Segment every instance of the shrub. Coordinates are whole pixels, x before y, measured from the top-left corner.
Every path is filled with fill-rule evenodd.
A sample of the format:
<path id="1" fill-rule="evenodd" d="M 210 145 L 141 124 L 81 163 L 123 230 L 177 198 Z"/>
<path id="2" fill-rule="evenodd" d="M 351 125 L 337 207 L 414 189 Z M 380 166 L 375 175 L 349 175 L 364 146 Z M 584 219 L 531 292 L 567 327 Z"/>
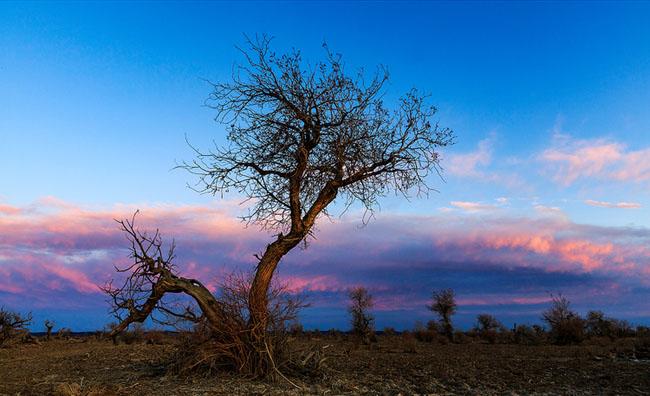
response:
<path id="1" fill-rule="evenodd" d="M 430 342 L 447 343 L 449 338 L 440 335 L 437 330 L 438 327 L 436 322 L 432 321 L 428 322 L 426 328 L 422 322 L 418 321 L 415 325 L 413 332 L 413 335 L 416 340 L 422 342 Z"/>
<path id="2" fill-rule="evenodd" d="M 519 344 L 528 345 L 540 345 L 546 341 L 546 334 L 544 330 L 541 326 L 537 325 L 530 326 L 526 325 L 516 325 L 513 331 L 513 336 L 515 343 Z"/>
<path id="3" fill-rule="evenodd" d="M 27 326 L 29 325 L 32 319 L 31 313 L 23 316 L 18 313 L 6 310 L 4 308 L 0 308 L 0 346 L 12 339 L 21 335 L 28 334 Z"/>
<path id="4" fill-rule="evenodd" d="M 273 365 L 270 369 L 279 375 L 283 372 L 288 373 L 298 371 L 303 374 L 309 367 L 320 367 L 323 361 L 322 350 L 303 356 L 301 352 L 293 350 L 290 345 L 289 328 L 291 323 L 295 323 L 300 309 L 306 306 L 301 296 L 289 293 L 286 286 L 278 283 L 273 284 L 269 293 L 269 311 L 265 342 L 252 354 L 247 348 L 252 333 L 248 327 L 248 299 L 252 277 L 242 274 L 231 274 L 221 285 L 218 298 L 224 313 L 223 322 L 216 325 L 203 318 L 199 318 L 191 331 L 183 332 L 178 346 L 172 358 L 171 370 L 179 374 L 192 374 L 201 373 L 209 375 L 220 369 L 232 370 L 245 373 L 254 373 L 258 364 L 264 359 L 269 358 L 269 363 Z"/>
<path id="5" fill-rule="evenodd" d="M 490 343 L 490 344 L 494 344 L 497 340 L 499 333 L 503 331 L 504 327 L 494 316 L 487 314 L 479 314 L 477 317 L 477 323 L 475 329 L 479 337 L 484 340 Z"/>
<path id="6" fill-rule="evenodd" d="M 57 331 L 56 335 L 58 339 L 63 339 L 67 340 L 70 339 L 72 331 L 71 333 L 71 329 L 63 327 L 65 328 L 61 328 Z"/>
<path id="7" fill-rule="evenodd" d="M 602 311 L 589 311 L 585 320 L 585 330 L 590 337 L 609 337 L 610 339 L 633 336 L 635 335 L 635 331 L 627 321 L 606 317 Z"/>
<path id="8" fill-rule="evenodd" d="M 561 345 L 576 343 L 581 342 L 584 338 L 585 321 L 575 312 L 570 309 L 570 301 L 565 297 L 561 295 L 557 296 L 552 296 L 552 301 L 551 305 L 543 314 L 542 318 L 550 327 L 550 337 L 554 343 Z"/>

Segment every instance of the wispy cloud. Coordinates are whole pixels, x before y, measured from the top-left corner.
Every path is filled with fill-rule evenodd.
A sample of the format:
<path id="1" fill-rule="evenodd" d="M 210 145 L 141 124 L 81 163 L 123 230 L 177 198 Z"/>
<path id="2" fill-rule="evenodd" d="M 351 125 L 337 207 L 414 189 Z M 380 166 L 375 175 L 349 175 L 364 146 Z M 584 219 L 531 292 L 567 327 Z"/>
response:
<path id="1" fill-rule="evenodd" d="M 463 210 L 471 212 L 484 211 L 489 211 L 497 209 L 498 207 L 494 205 L 477 202 L 461 201 L 451 201 L 450 205 Z"/>
<path id="2" fill-rule="evenodd" d="M 493 138 L 491 137 L 479 142 L 476 150 L 471 152 L 459 154 L 454 154 L 445 159 L 446 172 L 453 175 L 464 177 L 481 177 L 485 175 L 485 168 L 492 162 L 493 142 Z"/>
<path id="3" fill-rule="evenodd" d="M 630 150 L 622 143 L 602 138 L 585 140 L 575 139 L 565 135 L 556 135 L 552 146 L 546 149 L 539 155 L 539 159 L 546 163 L 553 179 L 560 184 L 568 186 L 581 179 L 594 178 L 621 181 L 629 181 L 638 183 L 650 181 L 650 148 L 644 148 L 637 150 Z"/>
<path id="4" fill-rule="evenodd" d="M 610 202 L 593 200 L 585 200 L 585 204 L 592 206 L 608 208 L 633 209 L 637 209 L 643 206 L 639 203 L 629 202 Z"/>

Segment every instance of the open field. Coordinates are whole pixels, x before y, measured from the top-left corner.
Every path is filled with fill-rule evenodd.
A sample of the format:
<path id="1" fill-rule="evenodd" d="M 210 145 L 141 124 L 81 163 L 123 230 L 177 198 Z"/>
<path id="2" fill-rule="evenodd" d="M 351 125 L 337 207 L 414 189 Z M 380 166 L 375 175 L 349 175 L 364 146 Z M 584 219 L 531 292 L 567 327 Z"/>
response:
<path id="1" fill-rule="evenodd" d="M 424 343 L 402 336 L 379 336 L 379 342 L 370 346 L 358 346 L 345 336 L 324 336 L 302 337 L 293 341 L 299 345 L 328 346 L 327 367 L 318 379 L 291 378 L 303 387 L 301 391 L 286 382 L 270 383 L 249 380 L 229 374 L 222 374 L 207 378 L 182 378 L 166 373 L 165 361 L 174 347 L 173 342 L 157 345 L 140 343 L 114 345 L 109 341 L 95 339 L 91 337 L 16 345 L 0 350 L 0 395 L 187 395 L 248 394 L 450 394 L 650 394 L 650 361 L 633 357 L 635 339 L 625 339 L 599 345 L 559 346 L 538 346 L 473 344 L 450 344 Z"/>

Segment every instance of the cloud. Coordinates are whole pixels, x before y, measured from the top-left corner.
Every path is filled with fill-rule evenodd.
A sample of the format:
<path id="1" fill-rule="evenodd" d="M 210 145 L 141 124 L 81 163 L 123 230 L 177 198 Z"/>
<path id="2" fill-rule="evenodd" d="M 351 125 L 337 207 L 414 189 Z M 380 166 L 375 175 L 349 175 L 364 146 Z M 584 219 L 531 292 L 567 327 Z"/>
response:
<path id="1" fill-rule="evenodd" d="M 0 215 L 15 215 L 19 213 L 20 213 L 21 209 L 19 208 L 4 204 L 0 204 Z"/>
<path id="2" fill-rule="evenodd" d="M 466 153 L 452 154 L 443 159 L 443 165 L 445 169 L 445 173 L 455 177 L 466 178 L 471 178 L 481 182 L 497 183 L 511 189 L 515 189 L 519 191 L 530 188 L 525 180 L 523 180 L 514 170 L 519 167 L 520 159 L 510 158 L 494 166 L 493 161 L 495 134 L 491 133 L 487 138 L 479 141 L 475 150 Z M 498 165 L 506 164 L 508 169 L 504 170 L 498 169 Z"/>
<path id="3" fill-rule="evenodd" d="M 634 209 L 640 208 L 642 205 L 638 203 L 628 202 L 619 202 L 615 203 L 603 201 L 591 200 L 585 200 L 585 204 L 592 206 L 608 208 Z"/>
<path id="4" fill-rule="evenodd" d="M 640 305 L 639 293 L 650 292 L 650 230 L 643 228 L 593 226 L 576 224 L 560 216 L 523 217 L 509 216 L 503 208 L 488 217 L 462 215 L 449 212 L 431 216 L 382 215 L 360 230 L 357 219 L 343 218 L 321 223 L 308 250 L 293 250 L 282 260 L 278 277 L 294 292 L 307 292 L 314 307 L 344 314 L 348 288 L 361 284 L 367 286 L 376 297 L 382 312 L 401 310 L 426 313 L 424 306 L 433 288 L 453 287 L 465 303 L 488 307 L 533 305 L 543 301 L 550 291 L 573 292 L 576 301 L 608 306 L 619 302 L 629 308 Z M 51 206 L 32 206 L 0 217 L 0 296 L 4 303 L 22 306 L 26 309 L 74 307 L 90 310 L 106 310 L 104 299 L 96 285 L 116 276 L 113 266 L 129 263 L 126 240 L 112 219 L 132 216 L 135 206 L 125 205 L 93 210 L 61 202 Z M 237 220 L 232 206 L 216 204 L 201 206 L 164 205 L 141 205 L 137 225 L 147 229 L 160 229 L 165 240 L 175 239 L 177 247 L 177 265 L 182 274 L 200 279 L 214 292 L 225 274 L 235 270 L 251 270 L 256 263 L 252 253 L 259 253 L 273 237 L 254 228 L 246 228 Z M 457 201 L 453 206 L 467 210 L 493 209 L 494 205 Z"/>
<path id="5" fill-rule="evenodd" d="M 476 150 L 468 153 L 451 155 L 445 159 L 445 168 L 448 173 L 456 176 L 467 177 L 482 177 L 485 173 L 483 168 L 487 167 L 492 162 L 493 138 L 487 138 L 479 142 Z"/>
<path id="6" fill-rule="evenodd" d="M 637 150 L 630 150 L 622 143 L 601 138 L 585 140 L 576 139 L 563 135 L 556 135 L 552 147 L 546 149 L 537 157 L 548 165 L 547 169 L 552 175 L 553 180 L 565 186 L 569 186 L 580 179 L 595 178 L 606 180 L 629 181 L 638 183 L 650 181 L 650 147 Z"/>
<path id="7" fill-rule="evenodd" d="M 538 213 L 548 216 L 556 216 L 560 217 L 567 218 L 566 214 L 564 213 L 560 207 L 554 206 L 547 206 L 538 204 L 533 206 L 533 209 Z"/>
<path id="8" fill-rule="evenodd" d="M 449 203 L 455 207 L 463 210 L 471 212 L 484 211 L 488 211 L 493 210 L 498 208 L 494 205 L 476 202 L 460 201 L 453 201 Z"/>

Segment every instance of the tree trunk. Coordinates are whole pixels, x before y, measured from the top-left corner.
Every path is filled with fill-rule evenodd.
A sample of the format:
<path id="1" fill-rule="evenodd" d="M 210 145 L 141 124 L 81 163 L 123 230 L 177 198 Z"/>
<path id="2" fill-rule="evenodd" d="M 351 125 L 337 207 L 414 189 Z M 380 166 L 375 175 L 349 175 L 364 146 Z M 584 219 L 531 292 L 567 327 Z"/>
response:
<path id="1" fill-rule="evenodd" d="M 280 235 L 277 240 L 272 243 L 268 246 L 257 267 L 256 273 L 249 292 L 249 302 L 250 326 L 251 330 L 254 334 L 263 336 L 266 330 L 268 323 L 268 291 L 275 271 L 282 257 L 298 244 L 302 238 L 290 234 L 286 236 Z"/>

